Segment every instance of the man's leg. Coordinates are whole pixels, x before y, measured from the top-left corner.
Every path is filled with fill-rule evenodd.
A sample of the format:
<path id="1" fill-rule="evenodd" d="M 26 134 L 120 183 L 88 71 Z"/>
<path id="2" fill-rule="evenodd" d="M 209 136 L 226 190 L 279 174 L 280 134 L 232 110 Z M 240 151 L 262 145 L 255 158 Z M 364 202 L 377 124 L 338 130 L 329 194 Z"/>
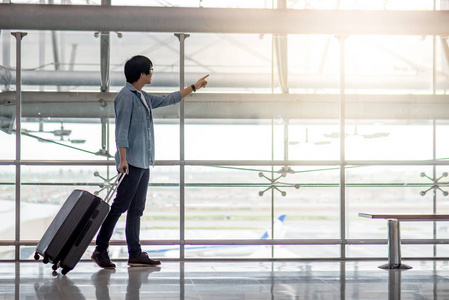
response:
<path id="1" fill-rule="evenodd" d="M 140 221 L 144 211 L 145 207 L 147 188 L 148 190 L 149 170 L 146 170 L 143 174 L 138 190 L 130 205 L 127 216 L 126 233 L 129 255 L 128 265 L 133 266 L 156 266 L 161 264 L 161 261 L 150 259 L 147 253 L 141 251 L 140 238 Z"/>
<path id="2" fill-rule="evenodd" d="M 123 212 L 127 210 L 137 190 L 141 175 L 138 168 L 129 165 L 129 174 L 125 176 L 122 182 L 118 188 L 116 197 L 114 200 L 109 213 L 101 228 L 96 240 L 96 249 L 91 258 L 101 267 L 106 268 L 113 268 L 116 266 L 111 263 L 107 254 L 107 250 L 109 246 L 109 242 L 117 222 Z"/>
<path id="3" fill-rule="evenodd" d="M 126 236 L 128 247 L 129 257 L 135 257 L 141 254 L 140 236 L 140 221 L 144 211 L 145 207 L 147 193 L 149 180 L 149 169 L 142 169 L 142 174 L 141 179 L 138 185 L 137 190 L 132 200 L 127 213 L 126 228 Z"/>

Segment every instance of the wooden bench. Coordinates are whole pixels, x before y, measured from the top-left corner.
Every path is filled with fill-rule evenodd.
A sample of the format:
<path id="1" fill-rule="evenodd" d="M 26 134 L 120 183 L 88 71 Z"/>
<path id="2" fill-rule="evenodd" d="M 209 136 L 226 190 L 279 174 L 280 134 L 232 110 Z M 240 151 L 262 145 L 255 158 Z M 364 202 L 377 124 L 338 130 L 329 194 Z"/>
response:
<path id="1" fill-rule="evenodd" d="M 388 263 L 382 265 L 378 268 L 387 269 L 410 269 L 413 267 L 401 263 L 401 252 L 400 248 L 401 244 L 400 229 L 400 222 L 409 221 L 449 221 L 449 215 L 437 214 L 375 214 L 359 213 L 358 216 L 360 217 L 372 219 L 384 219 L 388 220 L 388 246 L 389 250 L 388 255 Z"/>

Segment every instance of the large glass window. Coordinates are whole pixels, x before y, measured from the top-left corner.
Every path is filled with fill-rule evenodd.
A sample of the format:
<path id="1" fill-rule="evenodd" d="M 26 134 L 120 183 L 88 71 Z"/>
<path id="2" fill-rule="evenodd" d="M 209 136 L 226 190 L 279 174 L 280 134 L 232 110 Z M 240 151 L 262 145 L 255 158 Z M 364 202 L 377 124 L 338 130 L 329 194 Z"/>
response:
<path id="1" fill-rule="evenodd" d="M 22 43 L 23 93 L 21 125 L 21 160 L 16 162 L 15 109 L 15 38 L 2 34 L 0 81 L 0 128 L 0 220 L 2 248 L 0 259 L 11 258 L 15 235 L 15 165 L 20 164 L 20 239 L 38 241 L 61 206 L 74 189 L 83 189 L 103 197 L 116 173 L 113 98 L 125 84 L 123 66 L 130 57 L 139 54 L 148 56 L 154 64 L 153 82 L 143 89 L 149 93 L 164 94 L 179 90 L 209 73 L 208 87 L 184 99 L 185 119 L 180 121 L 180 105 L 154 110 L 156 164 L 150 167 L 151 175 L 141 233 L 144 249 L 156 257 L 180 258 L 180 245 L 186 241 L 184 257 L 209 257 L 308 258 L 339 257 L 345 240 L 355 240 L 355 245 L 346 246 L 348 257 L 386 257 L 386 245 L 378 242 L 387 238 L 386 220 L 369 220 L 358 217 L 358 213 L 446 213 L 448 189 L 446 160 L 449 156 L 448 123 L 444 116 L 447 66 L 447 41 L 431 37 L 405 36 L 351 35 L 345 38 L 326 35 L 192 33 L 185 41 L 183 66 L 180 57 L 180 42 L 173 33 L 124 32 L 73 32 L 29 31 Z M 289 8 L 356 9 L 429 9 L 429 1 L 417 3 L 381 2 L 359 3 L 344 1 L 288 2 Z M 449 232 L 444 222 L 406 222 L 401 227 L 403 239 L 446 239 Z M 205 1 L 172 2 L 167 6 L 271 8 L 278 3 L 263 1 Z M 113 258 L 126 258 L 125 229 L 126 216 L 122 215 L 114 233 Z M 421 245 L 415 253 L 406 245 L 403 256 L 447 256 L 447 245 Z M 101 77 L 108 72 L 102 65 L 109 53 L 109 79 L 104 93 L 100 93 Z M 33 246 L 20 245 L 20 257 L 29 259 Z M 339 119 L 340 99 L 345 100 L 346 115 Z M 278 245 L 258 245 L 270 239 L 281 240 Z M 374 245 L 356 243 L 366 239 L 378 240 Z M 162 6 L 160 0 L 144 4 Z M 185 82 L 178 82 L 183 69 Z M 126 5 L 121 1 L 113 1 L 112 5 Z M 103 51 L 101 45 L 109 45 L 109 51 Z M 345 71 L 340 68 L 345 57 Z M 344 125 L 345 135 L 339 132 Z"/>

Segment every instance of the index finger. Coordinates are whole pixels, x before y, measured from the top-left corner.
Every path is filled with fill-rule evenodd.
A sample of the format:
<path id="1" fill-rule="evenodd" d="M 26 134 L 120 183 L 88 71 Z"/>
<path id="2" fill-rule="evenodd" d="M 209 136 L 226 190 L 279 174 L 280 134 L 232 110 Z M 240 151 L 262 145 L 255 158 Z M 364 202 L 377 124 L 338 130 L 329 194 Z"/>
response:
<path id="1" fill-rule="evenodd" d="M 203 80 L 209 76 L 209 74 L 206 75 L 199 80 Z"/>

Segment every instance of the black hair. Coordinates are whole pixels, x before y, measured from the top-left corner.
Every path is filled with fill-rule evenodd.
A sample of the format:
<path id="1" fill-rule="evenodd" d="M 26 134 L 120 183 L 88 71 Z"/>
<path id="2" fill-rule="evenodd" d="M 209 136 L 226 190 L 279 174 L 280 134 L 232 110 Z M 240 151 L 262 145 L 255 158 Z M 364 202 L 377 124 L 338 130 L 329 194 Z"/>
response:
<path id="1" fill-rule="evenodd" d="M 149 74 L 150 70 L 151 69 L 153 65 L 150 59 L 144 56 L 138 55 L 136 55 L 130 59 L 125 63 L 124 70 L 126 81 L 132 84 L 133 83 L 137 81 L 140 77 L 142 73 L 145 74 Z"/>

